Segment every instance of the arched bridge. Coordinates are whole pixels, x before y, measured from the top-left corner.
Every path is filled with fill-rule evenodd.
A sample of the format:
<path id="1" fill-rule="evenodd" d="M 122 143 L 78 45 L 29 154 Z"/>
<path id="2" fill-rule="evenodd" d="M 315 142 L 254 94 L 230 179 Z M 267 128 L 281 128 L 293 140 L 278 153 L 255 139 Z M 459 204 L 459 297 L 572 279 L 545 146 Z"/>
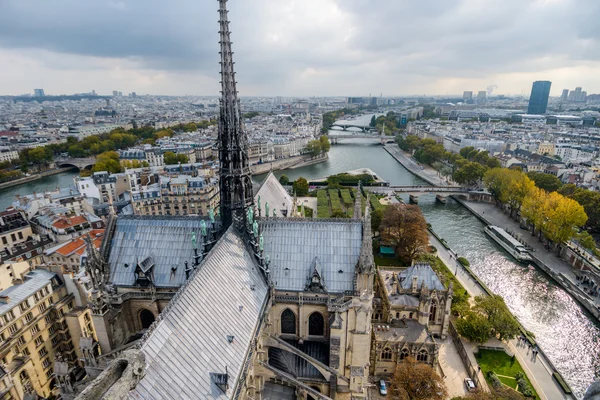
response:
<path id="1" fill-rule="evenodd" d="M 80 170 L 89 169 L 95 164 L 96 160 L 93 156 L 88 158 L 59 158 L 54 160 L 57 167 L 61 168 L 66 167 L 75 167 Z"/>
<path id="2" fill-rule="evenodd" d="M 363 132 L 367 132 L 376 131 L 376 128 L 369 125 L 365 126 L 365 125 L 352 124 L 340 123 L 335 123 L 330 126 L 330 128 L 339 127 L 342 131 L 346 131 L 350 128 L 355 128 L 359 129 Z"/>

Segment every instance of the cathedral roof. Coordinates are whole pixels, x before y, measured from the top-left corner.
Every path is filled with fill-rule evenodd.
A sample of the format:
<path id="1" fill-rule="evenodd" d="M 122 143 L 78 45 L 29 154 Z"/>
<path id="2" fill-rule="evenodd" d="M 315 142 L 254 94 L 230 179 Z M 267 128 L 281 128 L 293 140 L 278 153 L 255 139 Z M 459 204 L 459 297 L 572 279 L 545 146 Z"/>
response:
<path id="1" fill-rule="evenodd" d="M 410 290 L 412 285 L 413 278 L 417 277 L 417 287 L 420 289 L 423 283 L 429 290 L 445 291 L 446 289 L 439 279 L 437 275 L 428 263 L 419 263 L 410 267 L 398 274 L 400 281 L 400 286 L 406 290 Z"/>
<path id="2" fill-rule="evenodd" d="M 277 290 L 304 291 L 307 279 L 314 271 L 316 256 L 320 265 L 320 275 L 330 293 L 338 293 L 354 290 L 355 271 L 360 255 L 362 240 L 362 222 L 353 220 L 325 220 L 268 218 L 260 221 L 261 231 L 264 237 L 264 253 L 270 257 L 269 268 L 271 272 L 271 278 Z"/>
<path id="3" fill-rule="evenodd" d="M 161 319 L 154 324 L 141 349 L 145 356 L 146 364 L 145 375 L 130 395 L 132 399 L 231 399 L 237 383 L 245 369 L 246 360 L 252 340 L 256 334 L 267 298 L 268 287 L 260 271 L 255 265 L 243 242 L 231 227 L 217 243 L 189 280 L 161 315 Z M 216 383 L 220 380 L 216 376 L 227 372 L 228 376 L 226 394 Z"/>
<path id="4" fill-rule="evenodd" d="M 196 233 L 198 240 L 199 254 L 201 249 L 201 219 L 189 217 L 159 216 L 122 216 L 117 219 L 116 226 L 112 239 L 108 260 L 110 267 L 109 283 L 119 286 L 135 286 L 136 280 L 136 265 L 149 258 L 153 259 L 152 280 L 155 286 L 160 288 L 179 287 L 186 281 L 185 267 L 184 262 L 188 260 L 189 266 L 194 264 L 194 252 L 192 242 L 192 232 Z M 205 221 L 209 229 L 211 221 Z"/>
<path id="5" fill-rule="evenodd" d="M 255 197 L 257 199 L 259 195 L 261 199 L 261 215 L 266 217 L 266 203 L 269 203 L 270 214 L 274 208 L 277 212 L 277 216 L 290 216 L 293 208 L 293 199 L 279 182 L 273 173 L 269 171 L 269 173 L 261 185 Z"/>

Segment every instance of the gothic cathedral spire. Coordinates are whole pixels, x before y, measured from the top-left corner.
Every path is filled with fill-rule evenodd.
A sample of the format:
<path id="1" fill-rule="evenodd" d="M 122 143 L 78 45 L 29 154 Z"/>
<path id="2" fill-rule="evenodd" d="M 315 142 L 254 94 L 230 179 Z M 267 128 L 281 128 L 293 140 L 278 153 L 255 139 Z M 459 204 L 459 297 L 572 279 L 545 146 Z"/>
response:
<path id="1" fill-rule="evenodd" d="M 248 157 L 248 143 L 244 130 L 239 100 L 237 94 L 233 59 L 232 55 L 228 15 L 226 4 L 227 0 L 219 0 L 220 49 L 221 87 L 220 112 L 218 130 L 218 137 L 220 169 L 220 195 L 221 219 L 225 230 L 233 223 L 238 229 L 243 230 L 247 223 L 246 215 L 249 207 L 253 207 L 253 196 L 251 178 Z"/>

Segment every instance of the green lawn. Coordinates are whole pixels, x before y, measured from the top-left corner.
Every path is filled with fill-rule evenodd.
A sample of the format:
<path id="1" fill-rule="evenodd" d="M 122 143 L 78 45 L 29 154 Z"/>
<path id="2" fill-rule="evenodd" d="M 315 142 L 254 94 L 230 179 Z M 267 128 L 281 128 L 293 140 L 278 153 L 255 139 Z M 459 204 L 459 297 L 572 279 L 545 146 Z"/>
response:
<path id="1" fill-rule="evenodd" d="M 513 361 L 512 357 L 502 351 L 488 350 L 482 350 L 475 354 L 475 355 L 479 365 L 487 381 L 487 375 L 488 371 L 492 371 L 498 375 L 513 377 L 519 372 L 525 373 L 517 359 Z M 516 381 L 508 378 L 500 377 L 501 382 L 513 388 L 516 386 Z M 531 385 L 528 377 L 526 377 L 527 382 Z M 491 387 L 491 383 L 489 380 L 488 382 Z M 536 393 L 536 399 L 539 399 Z"/>

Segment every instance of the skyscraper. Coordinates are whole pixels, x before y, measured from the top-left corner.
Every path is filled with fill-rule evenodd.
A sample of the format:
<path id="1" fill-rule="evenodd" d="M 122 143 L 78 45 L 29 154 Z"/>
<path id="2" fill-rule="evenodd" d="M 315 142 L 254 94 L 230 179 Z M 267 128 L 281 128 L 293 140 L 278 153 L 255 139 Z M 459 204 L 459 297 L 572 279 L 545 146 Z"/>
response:
<path id="1" fill-rule="evenodd" d="M 471 91 L 464 91 L 463 94 L 463 100 L 468 100 L 472 99 L 473 95 L 473 92 Z"/>
<path id="2" fill-rule="evenodd" d="M 551 81 L 535 81 L 533 84 L 528 107 L 528 114 L 532 114 L 541 115 L 546 113 L 549 96 L 551 85 Z"/>
<path id="3" fill-rule="evenodd" d="M 34 89 L 34 96 L 37 97 L 43 97 L 45 96 L 44 89 Z"/>
<path id="4" fill-rule="evenodd" d="M 233 223 L 242 231 L 246 223 L 246 214 L 249 207 L 253 206 L 254 202 L 248 156 L 248 142 L 243 130 L 243 123 L 241 117 L 240 103 L 237 94 L 235 76 L 233 65 L 229 23 L 226 6 L 226 1 L 220 1 L 219 15 L 221 56 L 221 91 L 219 125 L 218 125 L 220 173 L 221 218 L 224 230 Z"/>
<path id="5" fill-rule="evenodd" d="M 569 89 L 563 89 L 561 97 L 562 102 L 563 101 L 567 101 L 568 99 L 569 93 Z"/>

